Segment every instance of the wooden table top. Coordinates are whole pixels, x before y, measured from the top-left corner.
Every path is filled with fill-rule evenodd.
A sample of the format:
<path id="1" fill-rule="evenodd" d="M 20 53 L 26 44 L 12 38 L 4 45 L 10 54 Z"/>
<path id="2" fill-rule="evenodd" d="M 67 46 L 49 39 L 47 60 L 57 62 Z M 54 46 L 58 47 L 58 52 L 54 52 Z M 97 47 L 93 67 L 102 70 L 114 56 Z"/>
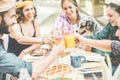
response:
<path id="1" fill-rule="evenodd" d="M 94 60 L 99 58 L 102 56 L 99 54 L 88 51 L 84 51 L 80 49 L 76 48 L 74 48 L 73 47 L 72 52 L 77 52 L 81 55 L 86 56 L 84 57 L 88 58 L 88 60 L 92 59 L 92 60 L 83 64 L 82 64 L 80 68 L 74 70 L 78 70 L 77 71 L 76 79 L 80 80 L 78 79 L 83 80 L 94 80 L 93 77 L 87 77 L 83 75 L 86 74 L 90 74 L 97 73 L 101 73 L 102 69 L 101 71 L 101 65 L 99 60 L 95 61 Z M 69 60 L 70 62 L 69 58 L 70 60 L 70 54 L 63 57 L 60 57 L 58 61 L 57 59 L 55 63 L 54 61 L 52 65 L 51 63 L 51 66 L 53 66 L 53 64 L 55 65 L 60 64 L 68 64 L 66 65 L 71 66 Z M 40 59 L 42 60 L 42 58 L 45 58 L 42 56 L 35 56 L 27 55 L 22 59 L 30 62 Z M 42 78 L 38 77 L 40 78 L 36 80 L 46 80 L 48 79 L 43 79 L 43 76 Z M 99 80 L 102 80 L 102 78 L 99 78 Z"/>

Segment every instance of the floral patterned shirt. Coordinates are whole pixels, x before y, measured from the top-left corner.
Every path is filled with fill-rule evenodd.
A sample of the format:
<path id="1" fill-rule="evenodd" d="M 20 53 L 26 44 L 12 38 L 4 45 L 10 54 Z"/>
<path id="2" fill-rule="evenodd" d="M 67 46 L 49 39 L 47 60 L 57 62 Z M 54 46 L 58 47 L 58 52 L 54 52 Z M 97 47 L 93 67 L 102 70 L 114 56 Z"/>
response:
<path id="1" fill-rule="evenodd" d="M 59 30 L 62 31 L 62 34 L 74 33 L 77 29 L 77 24 L 76 26 L 77 23 L 74 25 L 71 24 L 70 21 L 67 16 L 63 13 L 61 13 L 59 17 L 57 19 L 54 25 L 53 29 L 57 32 L 59 32 Z M 79 21 L 81 21 L 87 19 L 88 19 L 88 17 L 92 19 L 94 20 L 92 21 L 94 21 L 96 25 L 94 31 L 94 33 L 97 33 L 101 31 L 102 29 L 102 27 L 98 24 L 100 23 L 96 23 L 98 22 L 93 18 L 84 14 L 80 13 L 80 17 Z M 56 34 L 56 33 L 55 32 L 55 34 Z"/>

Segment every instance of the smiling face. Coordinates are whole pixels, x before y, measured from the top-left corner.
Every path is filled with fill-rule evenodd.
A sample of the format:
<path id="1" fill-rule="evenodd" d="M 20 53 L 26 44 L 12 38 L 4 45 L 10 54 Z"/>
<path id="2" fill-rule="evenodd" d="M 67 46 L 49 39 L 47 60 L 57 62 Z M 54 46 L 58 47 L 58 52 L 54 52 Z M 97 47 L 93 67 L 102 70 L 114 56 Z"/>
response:
<path id="1" fill-rule="evenodd" d="M 11 8 L 13 9 L 10 9 L 6 12 L 1 13 L 0 18 L 1 19 L 0 22 L 0 32 L 1 34 L 6 33 L 4 34 L 9 34 L 11 26 L 12 26 L 17 23 L 16 16 L 15 18 L 16 13 L 15 12 L 15 8 Z"/>
<path id="2" fill-rule="evenodd" d="M 35 16 L 35 9 L 33 5 L 27 5 L 29 6 L 25 6 L 23 9 L 23 11 L 24 19 L 28 21 L 33 21 Z"/>
<path id="3" fill-rule="evenodd" d="M 107 6 L 107 11 L 106 9 L 107 13 L 106 11 L 108 19 L 112 26 L 116 26 L 117 24 L 117 20 L 120 16 L 115 10 L 114 8 L 108 7 Z"/>
<path id="4" fill-rule="evenodd" d="M 12 26 L 17 23 L 15 15 L 16 15 L 15 10 L 13 7 L 12 9 L 11 9 L 4 15 L 4 19 L 7 26 Z"/>
<path id="5" fill-rule="evenodd" d="M 64 0 L 62 6 L 64 12 L 68 18 L 71 18 L 76 17 L 76 8 L 74 4 L 68 0 Z"/>

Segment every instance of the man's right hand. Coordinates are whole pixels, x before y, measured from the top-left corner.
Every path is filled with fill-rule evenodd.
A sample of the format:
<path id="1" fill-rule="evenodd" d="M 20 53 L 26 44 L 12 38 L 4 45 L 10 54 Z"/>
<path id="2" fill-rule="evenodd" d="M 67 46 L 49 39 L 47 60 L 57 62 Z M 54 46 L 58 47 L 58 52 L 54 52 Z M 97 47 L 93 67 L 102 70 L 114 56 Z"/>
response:
<path id="1" fill-rule="evenodd" d="M 55 56 L 59 56 L 63 54 L 64 54 L 64 49 L 62 45 L 60 44 L 56 45 L 54 45 L 51 51 L 51 54 L 54 54 Z"/>

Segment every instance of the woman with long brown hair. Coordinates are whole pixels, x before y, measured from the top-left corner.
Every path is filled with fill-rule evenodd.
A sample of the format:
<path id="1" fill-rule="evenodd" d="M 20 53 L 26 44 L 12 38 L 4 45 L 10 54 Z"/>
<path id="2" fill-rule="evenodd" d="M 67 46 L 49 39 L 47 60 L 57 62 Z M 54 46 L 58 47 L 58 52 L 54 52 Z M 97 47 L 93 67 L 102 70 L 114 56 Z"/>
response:
<path id="1" fill-rule="evenodd" d="M 16 15 L 18 24 L 17 26 L 13 26 L 11 29 L 9 38 L 8 51 L 8 52 L 12 52 L 13 53 L 17 56 L 19 56 L 19 58 L 22 58 L 24 54 L 25 54 L 29 53 L 35 49 L 40 47 L 40 45 L 42 42 L 42 36 L 41 38 L 39 29 L 38 22 L 36 19 L 36 9 L 34 5 L 34 2 L 31 0 L 23 0 L 21 4 L 17 5 L 16 10 L 17 15 L 16 13 Z"/>

